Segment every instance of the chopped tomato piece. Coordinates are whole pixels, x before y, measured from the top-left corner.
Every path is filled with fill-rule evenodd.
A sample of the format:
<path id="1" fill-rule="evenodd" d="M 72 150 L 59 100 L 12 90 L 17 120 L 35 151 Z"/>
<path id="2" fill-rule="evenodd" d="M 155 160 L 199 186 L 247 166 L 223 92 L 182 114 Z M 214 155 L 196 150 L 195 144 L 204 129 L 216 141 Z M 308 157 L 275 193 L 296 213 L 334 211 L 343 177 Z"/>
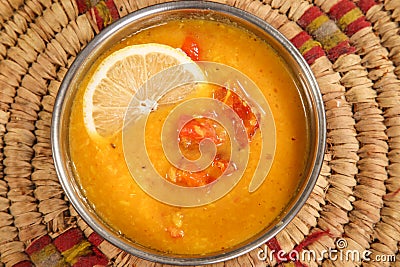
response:
<path id="1" fill-rule="evenodd" d="M 216 123 L 209 119 L 205 118 L 196 118 L 191 120 L 183 126 L 179 134 L 179 141 L 181 145 L 185 148 L 189 148 L 193 145 L 198 145 L 202 140 L 207 138 L 212 140 L 216 145 L 222 144 L 226 139 L 226 133 L 224 129 Z"/>
<path id="2" fill-rule="evenodd" d="M 199 46 L 195 39 L 190 35 L 188 35 L 185 39 L 181 47 L 181 48 L 191 59 L 195 61 L 199 61 L 200 59 L 200 51 Z"/>
<path id="3" fill-rule="evenodd" d="M 214 181 L 223 174 L 228 167 L 229 166 L 229 162 L 223 159 L 218 155 L 214 159 L 210 166 L 206 169 L 202 171 L 194 172 L 178 169 L 174 167 L 171 167 L 168 173 L 166 178 L 170 181 L 178 185 L 189 187 L 197 187 L 205 185 L 210 183 Z"/>
<path id="4" fill-rule="evenodd" d="M 242 99 L 239 95 L 234 92 L 223 87 L 218 87 L 213 94 L 213 98 L 223 102 L 232 108 L 240 118 L 242 120 L 247 132 L 248 139 L 251 139 L 254 134 L 259 127 L 259 124 L 256 115 L 252 112 L 251 108 L 246 101 Z"/>
<path id="5" fill-rule="evenodd" d="M 181 229 L 174 226 L 171 226 L 165 229 L 169 234 L 172 238 L 180 238 L 184 237 L 184 231 Z"/>

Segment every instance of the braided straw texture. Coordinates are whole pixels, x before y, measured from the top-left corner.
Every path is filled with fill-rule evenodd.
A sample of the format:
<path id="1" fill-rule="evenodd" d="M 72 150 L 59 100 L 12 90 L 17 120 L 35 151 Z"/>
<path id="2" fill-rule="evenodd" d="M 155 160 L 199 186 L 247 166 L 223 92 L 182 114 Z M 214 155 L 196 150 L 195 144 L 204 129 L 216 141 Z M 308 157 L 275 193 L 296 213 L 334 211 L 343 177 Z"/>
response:
<path id="1" fill-rule="evenodd" d="M 268 0 L 262 1 L 242 0 L 221 0 L 224 4 L 232 5 L 252 13 L 271 24 L 282 33 L 298 48 L 313 70 L 323 96 L 327 119 L 327 147 L 321 173 L 314 189 L 306 204 L 292 222 L 265 246 L 272 250 L 296 251 L 313 250 L 317 255 L 316 259 L 287 258 L 287 263 L 277 257 L 259 259 L 260 248 L 235 259 L 214 266 L 400 266 L 400 36 L 399 32 L 400 14 L 400 0 Z M 162 266 L 132 256 L 116 248 L 94 233 L 76 213 L 65 196 L 56 176 L 51 153 L 50 128 L 53 106 L 60 83 L 74 58 L 96 34 L 113 21 L 143 7 L 158 3 L 154 0 L 104 0 L 99 1 L 78 0 L 0 0 L 0 266 Z M 324 252 L 338 247 L 338 241 L 346 242 L 346 250 L 369 251 L 371 261 L 335 259 Z M 391 262 L 378 261 L 377 256 L 386 256 Z"/>

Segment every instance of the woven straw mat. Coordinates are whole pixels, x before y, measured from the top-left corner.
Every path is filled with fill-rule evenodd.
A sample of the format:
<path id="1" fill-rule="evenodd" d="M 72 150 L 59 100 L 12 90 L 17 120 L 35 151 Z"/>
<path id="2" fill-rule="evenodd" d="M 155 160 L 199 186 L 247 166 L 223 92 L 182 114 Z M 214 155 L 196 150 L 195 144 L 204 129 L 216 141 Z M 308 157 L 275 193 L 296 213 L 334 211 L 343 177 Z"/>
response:
<path id="1" fill-rule="evenodd" d="M 224 4 L 232 5 L 252 13 L 271 24 L 282 33 L 297 47 L 309 64 L 318 81 L 325 105 L 327 120 L 327 147 L 321 173 L 314 189 L 306 204 L 292 222 L 266 245 L 269 249 L 300 252 L 306 250 L 317 252 L 318 259 L 308 260 L 288 256 L 259 259 L 260 248 L 237 258 L 214 266 L 400 266 L 400 37 L 399 33 L 400 13 L 400 0 L 288 0 L 242 1 L 228 0 Z M 73 60 L 91 39 L 110 23 L 136 10 L 157 3 L 152 0 L 104 0 L 99 1 L 78 0 L 0 0 L 0 266 L 162 266 L 132 256 L 118 249 L 93 232 L 76 213 L 65 196 L 56 175 L 51 153 L 50 128 L 53 106 L 60 83 Z M 347 250 L 368 251 L 371 262 L 360 259 L 346 260 L 329 257 L 323 252 L 344 245 Z"/>

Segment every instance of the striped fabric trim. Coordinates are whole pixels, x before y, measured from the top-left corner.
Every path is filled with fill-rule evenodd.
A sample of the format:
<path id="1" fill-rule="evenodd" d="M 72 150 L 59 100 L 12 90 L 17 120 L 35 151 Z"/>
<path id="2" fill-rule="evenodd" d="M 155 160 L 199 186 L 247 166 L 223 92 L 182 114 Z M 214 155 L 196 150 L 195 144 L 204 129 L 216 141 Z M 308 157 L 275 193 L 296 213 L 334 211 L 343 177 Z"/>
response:
<path id="1" fill-rule="evenodd" d="M 82 231 L 78 228 L 71 228 L 53 240 L 50 236 L 46 235 L 34 241 L 26 250 L 26 251 L 34 265 L 40 267 L 52 267 L 71 266 L 76 267 L 99 266 L 106 266 L 108 263 L 108 259 L 95 245 L 102 243 L 102 238 L 96 234 L 87 240 L 85 238 Z M 22 267 L 29 266 L 22 262 L 21 264 L 13 267 Z"/>
<path id="2" fill-rule="evenodd" d="M 312 39 L 312 38 L 307 32 L 303 31 L 302 31 L 290 40 L 293 44 L 300 52 L 303 56 L 307 62 L 310 65 L 315 62 L 316 59 L 325 55 L 325 52 L 324 52 L 320 43 Z"/>
<path id="3" fill-rule="evenodd" d="M 338 21 L 338 24 L 342 31 L 346 33 L 350 37 L 360 30 L 371 25 L 365 18 L 363 12 L 366 8 L 367 10 L 374 5 L 374 1 L 362 1 L 364 2 L 359 4 L 363 7 L 363 11 L 353 3 L 348 0 L 341 0 L 333 6 L 331 8 L 329 11 L 329 16 L 334 20 Z"/>
<path id="4" fill-rule="evenodd" d="M 303 14 L 298 21 L 298 24 L 304 29 L 314 36 L 317 41 L 322 45 L 323 50 L 327 51 L 327 56 L 331 61 L 335 61 L 340 55 L 347 54 L 355 52 L 355 47 L 350 46 L 348 38 L 339 28 L 334 21 L 330 20 L 317 6 L 313 6 L 306 10 Z"/>

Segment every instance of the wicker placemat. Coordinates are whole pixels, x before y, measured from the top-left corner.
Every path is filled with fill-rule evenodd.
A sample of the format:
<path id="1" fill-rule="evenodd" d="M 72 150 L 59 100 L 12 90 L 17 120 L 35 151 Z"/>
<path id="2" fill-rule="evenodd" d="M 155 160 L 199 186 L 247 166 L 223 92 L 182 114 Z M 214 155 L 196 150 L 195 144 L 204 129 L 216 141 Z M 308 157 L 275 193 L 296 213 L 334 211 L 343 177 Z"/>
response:
<path id="1" fill-rule="evenodd" d="M 228 0 L 224 3 L 249 11 L 270 23 L 287 37 L 303 54 L 317 78 L 325 103 L 328 132 L 327 149 L 321 174 L 311 196 L 296 218 L 279 234 L 264 246 L 238 258 L 215 266 L 261 266 L 282 264 L 287 260 L 287 266 L 352 266 L 361 264 L 365 266 L 400 266 L 399 242 L 400 238 L 400 39 L 399 31 L 400 0 L 308 0 L 267 0 L 263 2 L 244 0 Z M 50 125 L 54 100 L 63 77 L 77 54 L 96 34 L 113 21 L 137 9 L 154 4 L 157 0 L 103 0 L 99 2 L 86 0 L 0 0 L 0 266 L 93 266 L 97 265 L 130 266 L 155 266 L 155 264 L 131 256 L 109 244 L 92 231 L 77 215 L 64 195 L 56 176 L 51 154 L 50 137 Z M 362 259 L 339 257 L 341 252 L 356 250 L 367 255 L 368 262 Z M 318 258 L 310 260 L 295 256 L 306 250 L 315 252 Z M 272 257 L 262 257 L 262 252 L 285 250 L 288 254 L 271 253 Z M 337 254 L 331 255 L 326 252 L 337 250 Z"/>

